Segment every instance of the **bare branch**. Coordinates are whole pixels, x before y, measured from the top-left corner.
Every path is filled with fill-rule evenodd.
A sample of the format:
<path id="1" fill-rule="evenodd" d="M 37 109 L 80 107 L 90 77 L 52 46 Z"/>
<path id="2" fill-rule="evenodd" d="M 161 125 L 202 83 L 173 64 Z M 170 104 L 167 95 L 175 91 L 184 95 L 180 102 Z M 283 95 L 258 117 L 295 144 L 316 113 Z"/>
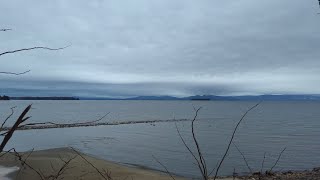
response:
<path id="1" fill-rule="evenodd" d="M 66 126 L 75 126 L 88 125 L 92 125 L 102 120 L 108 115 L 111 113 L 109 112 L 107 113 L 98 119 L 91 121 L 82 122 L 78 123 L 60 123 L 62 124 L 58 123 L 50 122 L 36 123 L 32 123 L 24 124 L 18 127 L 18 129 L 23 129 L 24 127 L 28 127 L 42 125 L 52 125 L 61 127 Z"/>
<path id="2" fill-rule="evenodd" d="M 275 163 L 271 168 L 269 172 L 272 172 L 273 168 L 276 166 L 280 159 L 283 153 L 286 149 L 288 147 L 285 147 L 281 152 L 278 157 L 276 162 Z"/>
<path id="3" fill-rule="evenodd" d="M 27 120 L 29 118 L 25 118 L 25 116 L 31 108 L 32 105 L 29 105 L 22 113 L 16 121 L 15 123 L 7 133 L 3 139 L 1 144 L 0 147 L 0 152 L 2 152 L 5 146 L 8 142 L 12 136 L 13 134 L 20 124 Z"/>
<path id="4" fill-rule="evenodd" d="M 0 136 L 4 136 L 8 134 L 8 131 L 5 132 L 0 134 Z"/>
<path id="5" fill-rule="evenodd" d="M 175 126 L 179 136 L 184 145 L 196 161 L 200 171 L 201 171 L 201 175 L 202 173 L 202 168 L 200 163 L 198 159 L 195 155 L 191 150 L 188 145 L 187 145 L 180 132 L 180 131 L 177 126 L 177 123 L 175 123 Z"/>
<path id="6" fill-rule="evenodd" d="M 0 52 L 0 56 L 7 54 L 11 54 L 23 51 L 27 51 L 37 49 L 42 49 L 49 50 L 53 51 L 60 50 L 64 49 L 70 46 L 69 44 L 68 46 L 67 46 L 60 48 L 54 48 L 42 47 L 38 47 L 24 48 L 16 50 L 8 51 L 1 53 Z"/>
<path id="7" fill-rule="evenodd" d="M 10 150 L 6 151 L 3 152 L 5 153 L 1 153 L 0 156 L 1 157 L 5 156 L 7 154 L 11 153 L 11 151 L 15 151 L 15 148 L 11 148 Z"/>
<path id="8" fill-rule="evenodd" d="M 112 172 L 103 168 L 104 174 L 111 180 L 112 180 L 111 173 Z"/>
<path id="9" fill-rule="evenodd" d="M 156 161 L 165 169 L 167 174 L 174 180 L 175 180 L 175 179 L 172 174 L 168 171 L 167 167 L 159 161 L 156 157 L 152 155 L 152 156 L 154 159 Z"/>
<path id="10" fill-rule="evenodd" d="M 264 164 L 266 156 L 266 152 L 264 152 L 264 155 L 263 160 L 261 166 L 260 174 L 264 173 L 263 172 Z"/>
<path id="11" fill-rule="evenodd" d="M 198 115 L 199 110 L 200 112 L 201 107 L 197 109 L 193 108 L 195 109 L 195 113 L 196 113 L 193 120 L 192 121 L 191 127 L 192 129 L 192 135 L 194 142 L 196 145 L 197 150 L 199 158 L 200 158 L 200 162 L 202 169 L 202 174 L 204 179 L 208 179 L 207 167 L 206 166 L 205 158 L 204 158 L 202 153 L 198 142 L 195 135 L 194 128 L 194 123 Z"/>
<path id="12" fill-rule="evenodd" d="M 90 162 L 80 153 L 76 150 L 74 148 L 70 147 L 73 151 L 77 154 L 85 161 L 93 168 L 101 175 L 102 178 L 103 176 L 103 179 L 108 180 L 113 180 L 111 178 L 107 176 L 107 177 L 96 167 Z"/>
<path id="13" fill-rule="evenodd" d="M 1 133 L 2 129 L 7 121 L 7 120 L 11 118 L 11 117 L 14 113 L 14 108 L 16 108 L 16 106 L 9 108 L 11 109 L 11 113 L 9 114 L 1 125 L 0 130 Z"/>
<path id="14" fill-rule="evenodd" d="M 232 142 L 236 148 L 243 158 L 246 164 L 246 165 L 252 175 L 252 171 L 253 172 L 246 159 L 244 155 L 240 150 L 237 145 L 233 142 Z"/>
<path id="15" fill-rule="evenodd" d="M 0 29 L 0 31 L 4 32 L 7 31 L 11 31 L 13 29 L 3 28 L 5 29 Z"/>
<path id="16" fill-rule="evenodd" d="M 190 119 L 177 119 L 175 120 L 168 119 L 164 120 L 149 120 L 133 121 L 129 121 L 109 122 L 96 122 L 99 120 L 90 121 L 86 122 L 74 123 L 64 123 L 60 124 L 52 122 L 48 122 L 38 123 L 37 122 L 33 123 L 24 124 L 20 126 L 19 126 L 17 130 L 23 130 L 38 129 L 42 129 L 61 128 L 69 128 L 78 127 L 97 126 L 101 126 L 116 125 L 135 124 L 155 123 L 166 123 L 181 122 L 190 121 Z M 3 127 L 3 130 L 8 130 L 12 127 Z M 2 133 L 0 136 L 3 135 L 7 134 L 6 133 Z"/>
<path id="17" fill-rule="evenodd" d="M 62 176 L 66 170 L 71 169 L 69 168 L 68 167 L 68 166 L 72 160 L 73 160 L 79 155 L 75 155 L 75 156 L 67 160 L 64 160 L 64 159 L 60 157 L 60 160 L 65 164 L 63 164 L 55 175 L 52 175 L 46 176 L 46 179 L 51 179 L 56 180 Z M 54 171 L 55 169 L 52 164 L 51 162 L 51 167 L 52 167 Z"/>
<path id="18" fill-rule="evenodd" d="M 235 179 L 237 175 L 235 167 L 233 173 L 232 177 L 233 175 L 233 180 L 235 180 Z"/>
<path id="19" fill-rule="evenodd" d="M 21 166 L 23 167 L 26 163 L 27 160 L 33 152 L 35 150 L 33 149 L 32 149 L 25 159 L 26 160 L 22 160 L 22 157 L 21 159 L 20 163 L 21 161 Z M 22 168 L 20 168 L 18 174 L 17 172 L 16 176 L 17 178 L 20 173 L 22 169 Z"/>
<path id="20" fill-rule="evenodd" d="M 208 176 L 212 176 L 211 175 L 217 167 L 219 163 L 220 162 L 217 162 L 215 168 L 214 167 L 208 175 Z"/>
<path id="21" fill-rule="evenodd" d="M 236 132 L 239 126 L 248 113 L 255 108 L 260 104 L 260 102 L 258 103 L 257 104 L 253 106 L 245 112 L 241 118 L 238 122 L 235 128 L 234 129 L 228 145 L 226 150 L 217 168 L 214 178 L 214 180 L 216 179 L 221 166 L 228 153 L 232 142 L 234 138 Z"/>
<path id="22" fill-rule="evenodd" d="M 14 149 L 14 154 L 18 159 L 21 163 L 22 165 L 26 165 L 28 167 L 38 175 L 41 179 L 41 180 L 45 180 L 45 179 L 42 172 L 39 170 L 34 169 L 31 165 L 28 164 L 26 160 L 28 159 L 23 160 L 22 158 L 22 154 L 21 156 L 14 148 L 13 151 Z M 31 151 L 30 155 L 32 153 Z"/>
<path id="23" fill-rule="evenodd" d="M 0 72 L 0 74 L 14 75 L 22 75 L 27 73 L 31 71 L 32 70 L 28 70 L 23 72 L 18 73 L 10 72 Z"/>

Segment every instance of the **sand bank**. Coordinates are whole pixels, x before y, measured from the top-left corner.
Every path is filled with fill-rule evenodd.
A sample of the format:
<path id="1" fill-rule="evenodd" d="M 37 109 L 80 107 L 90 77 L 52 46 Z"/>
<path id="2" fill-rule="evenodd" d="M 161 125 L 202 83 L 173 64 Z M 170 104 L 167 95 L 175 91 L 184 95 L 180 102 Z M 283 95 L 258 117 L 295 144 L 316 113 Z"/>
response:
<path id="1" fill-rule="evenodd" d="M 87 155 L 80 153 L 80 155 L 71 149 L 67 148 L 60 148 L 56 149 L 52 149 L 39 151 L 35 151 L 31 153 L 18 153 L 21 155 L 21 159 L 12 153 L 4 155 L 0 153 L 0 180 L 43 180 L 41 179 L 50 180 L 55 179 L 59 173 L 58 179 L 71 180 L 101 180 L 108 179 L 102 177 L 101 173 L 106 177 L 108 173 L 112 178 L 112 180 L 173 180 L 170 176 L 161 172 L 135 167 L 130 167 L 112 162 L 103 160 Z M 301 179 L 316 180 L 320 179 L 320 168 L 314 168 L 313 170 L 307 171 L 299 171 L 293 172 L 291 171 L 275 173 L 271 175 L 264 175 L 260 178 L 265 180 L 282 179 L 300 180 Z M 236 180 L 259 179 L 259 175 L 251 175 L 247 176 L 240 176 L 236 178 Z M 232 177 L 220 177 L 219 180 L 230 180 L 235 179 Z M 187 178 L 174 176 L 175 180 L 186 180 Z M 21 166 L 21 162 L 24 162 L 27 157 L 25 165 Z M 70 162 L 63 168 L 62 168 L 69 160 Z M 98 172 L 95 168 L 96 168 L 100 171 Z"/>
<path id="2" fill-rule="evenodd" d="M 7 167 L 19 167 L 20 169 L 14 172 L 8 170 L 8 177 L 17 180 L 41 180 L 40 174 L 48 178 L 56 176 L 60 171 L 61 175 L 58 176 L 66 180 L 97 180 L 104 179 L 95 168 L 94 168 L 74 151 L 68 148 L 59 148 L 55 149 L 36 151 L 32 152 L 29 157 L 29 153 L 21 153 L 22 157 L 20 161 L 18 157 L 11 153 L 0 157 L 0 166 Z M 98 159 L 87 155 L 81 154 L 84 158 L 94 165 L 106 178 L 106 173 L 111 173 L 112 179 L 143 180 L 173 180 L 170 176 L 161 172 L 132 167 L 129 167 L 112 162 Z M 70 159 L 70 163 L 61 171 L 61 167 Z M 23 167 L 21 164 L 27 157 L 26 163 Z M 175 177 L 176 180 L 182 180 L 185 178 L 179 177 Z M 12 168 L 8 169 L 12 171 Z"/>

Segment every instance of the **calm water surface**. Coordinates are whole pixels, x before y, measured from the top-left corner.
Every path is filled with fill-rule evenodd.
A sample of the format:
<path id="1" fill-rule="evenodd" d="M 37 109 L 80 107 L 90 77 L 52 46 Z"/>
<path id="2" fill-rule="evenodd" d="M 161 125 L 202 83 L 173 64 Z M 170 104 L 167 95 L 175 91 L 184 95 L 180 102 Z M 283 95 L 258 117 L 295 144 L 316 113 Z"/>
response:
<path id="1" fill-rule="evenodd" d="M 33 103 L 33 108 L 30 114 L 32 117 L 29 122 L 45 122 L 50 121 L 64 123 L 87 121 L 96 119 L 108 112 L 111 112 L 104 121 L 112 122 L 145 120 L 190 119 L 194 116 L 193 107 L 203 107 L 196 123 L 196 134 L 207 161 L 208 167 L 214 168 L 222 156 L 235 125 L 246 110 L 256 102 L 241 102 L 205 101 L 201 102 L 191 101 L 1 101 L 0 106 L 0 111 L 2 118 L 10 113 L 10 107 L 17 106 L 16 111 L 20 113 L 27 104 Z M 152 155 L 156 157 L 174 173 L 188 177 L 197 177 L 199 173 L 191 156 L 183 145 L 177 133 L 174 122 L 166 123 L 140 124 L 60 129 L 21 131 L 16 133 L 7 148 L 15 147 L 18 151 L 25 151 L 33 148 L 37 150 L 51 148 L 72 146 L 82 151 L 101 158 L 121 163 L 137 165 L 162 170 L 161 166 L 153 159 Z M 246 157 L 252 169 L 260 170 L 264 153 L 266 153 L 265 170 L 271 167 L 276 160 L 278 155 L 283 148 L 287 147 L 275 170 L 296 170 L 309 169 L 320 165 L 320 102 L 290 102 L 264 102 L 248 115 L 239 128 L 234 141 Z M 235 167 L 238 173 L 249 172 L 240 154 L 233 145 L 222 167 L 220 175 L 231 175 Z M 189 145 L 194 148 L 191 138 L 190 122 L 179 122 L 177 124 L 183 136 Z"/>

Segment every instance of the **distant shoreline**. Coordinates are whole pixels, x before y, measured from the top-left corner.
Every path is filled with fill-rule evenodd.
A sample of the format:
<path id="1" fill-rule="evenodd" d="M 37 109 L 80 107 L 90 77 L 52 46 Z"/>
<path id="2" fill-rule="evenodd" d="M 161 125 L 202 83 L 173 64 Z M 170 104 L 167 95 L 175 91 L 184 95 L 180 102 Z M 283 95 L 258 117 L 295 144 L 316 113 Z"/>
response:
<path id="1" fill-rule="evenodd" d="M 9 100 L 80 100 L 79 98 L 75 97 L 9 97 Z"/>
<path id="2" fill-rule="evenodd" d="M 69 97 L 65 96 L 59 97 L 61 96 L 28 96 L 14 97 L 4 96 L 0 96 L 0 100 L 141 100 L 162 101 L 160 100 L 169 101 L 320 101 L 320 95 L 264 95 L 250 96 L 252 95 L 244 96 L 227 96 L 205 95 L 197 95 L 195 96 L 182 97 L 166 96 L 142 96 L 117 98 L 107 97 L 83 97 L 71 96 Z"/>

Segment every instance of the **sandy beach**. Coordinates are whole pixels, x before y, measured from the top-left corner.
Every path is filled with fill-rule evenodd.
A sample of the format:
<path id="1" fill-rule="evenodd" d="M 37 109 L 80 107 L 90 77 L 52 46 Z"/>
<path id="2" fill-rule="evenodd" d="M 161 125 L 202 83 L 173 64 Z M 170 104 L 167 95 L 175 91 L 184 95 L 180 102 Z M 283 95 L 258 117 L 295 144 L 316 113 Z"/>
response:
<path id="1" fill-rule="evenodd" d="M 19 170 L 11 172 L 6 176 L 10 179 L 21 180 L 40 180 L 44 178 L 50 179 L 54 179 L 58 176 L 60 177 L 55 179 L 74 180 L 78 179 L 93 180 L 105 179 L 110 175 L 112 179 L 147 180 L 168 180 L 173 178 L 164 173 L 156 171 L 133 167 L 129 167 L 112 162 L 101 160 L 85 154 L 78 155 L 76 152 L 69 148 L 59 148 L 57 149 L 43 150 L 30 153 L 18 153 L 22 155 L 20 159 L 12 153 L 3 155 L 1 155 L 0 162 L 0 166 L 7 167 L 11 167 L 15 168 L 19 166 Z M 182 180 L 185 178 L 179 177 L 175 177 L 176 180 Z M 25 163 L 22 167 L 23 160 Z M 100 170 L 100 173 L 96 170 Z M 69 160 L 70 162 L 66 164 Z"/>
<path id="2" fill-rule="evenodd" d="M 59 148 L 53 149 L 20 153 L 17 155 L 14 153 L 0 154 L 0 180 L 52 180 L 56 179 L 73 180 L 106 180 L 104 179 L 113 180 L 172 180 L 173 178 L 166 173 L 139 167 L 130 167 L 117 163 L 99 159 L 79 152 L 69 148 Z M 320 168 L 314 168 L 313 170 L 299 171 L 276 172 L 271 175 L 253 175 L 233 177 L 219 177 L 218 180 L 229 180 L 236 179 L 234 180 L 261 179 L 269 180 L 278 179 L 285 179 L 298 180 L 302 179 L 315 180 L 319 179 L 320 175 Z M 174 176 L 175 180 L 185 180 L 189 178 Z"/>

